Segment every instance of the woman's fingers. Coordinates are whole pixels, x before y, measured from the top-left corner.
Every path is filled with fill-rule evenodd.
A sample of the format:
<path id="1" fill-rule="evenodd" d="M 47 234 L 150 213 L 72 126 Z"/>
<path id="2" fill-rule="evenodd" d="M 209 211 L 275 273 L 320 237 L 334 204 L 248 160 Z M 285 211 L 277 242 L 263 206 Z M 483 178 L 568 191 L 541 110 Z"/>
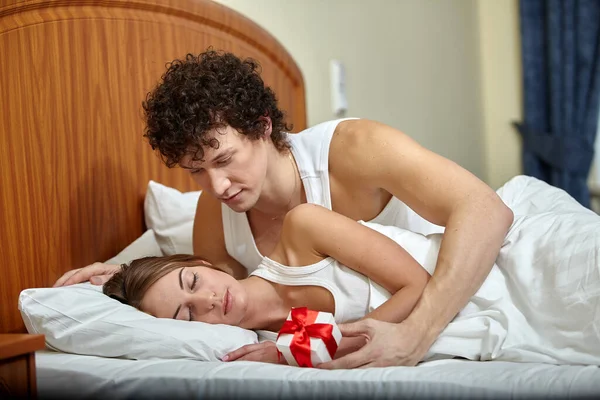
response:
<path id="1" fill-rule="evenodd" d="M 242 358 L 249 354 L 271 347 L 275 347 L 274 343 L 269 341 L 265 341 L 267 342 L 245 345 L 238 349 L 223 356 L 222 361 L 234 361 Z"/>
<path id="2" fill-rule="evenodd" d="M 222 359 L 224 361 L 250 361 L 285 364 L 285 360 L 279 357 L 278 351 L 274 342 L 267 341 L 262 343 L 247 345 L 225 355 Z"/>

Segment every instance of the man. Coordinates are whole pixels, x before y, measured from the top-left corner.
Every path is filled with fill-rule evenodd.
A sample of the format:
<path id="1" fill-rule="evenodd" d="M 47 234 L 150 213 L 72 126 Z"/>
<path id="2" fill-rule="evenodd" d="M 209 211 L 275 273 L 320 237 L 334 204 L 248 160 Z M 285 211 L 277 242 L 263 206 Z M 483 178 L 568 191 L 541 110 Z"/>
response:
<path id="1" fill-rule="evenodd" d="M 378 122 L 356 119 L 325 122 L 298 134 L 286 135 L 287 128 L 273 92 L 264 85 L 254 61 L 240 59 L 233 54 L 208 51 L 197 56 L 191 55 L 171 63 L 161 82 L 149 95 L 143 105 L 147 122 L 146 136 L 153 149 L 158 150 L 167 166 L 186 168 L 204 191 L 198 202 L 193 235 L 194 253 L 238 278 L 246 275 L 277 245 L 283 220 L 288 211 L 304 202 L 317 203 L 356 220 L 370 220 L 423 233 L 445 231 L 435 272 L 410 316 L 397 324 L 368 320 L 340 326 L 345 336 L 364 335 L 370 340 L 360 350 L 321 366 L 325 368 L 353 368 L 363 366 L 414 365 L 420 361 L 439 334 L 478 289 L 490 271 L 505 236 L 513 220 L 513 214 L 492 189 L 458 165 L 422 147 L 402 132 Z M 57 286 L 90 280 L 95 283 L 104 283 L 119 267 L 96 263 L 67 273 L 56 282 Z M 257 344 L 240 349 L 234 356 L 239 359 L 259 361 L 270 344 Z"/>

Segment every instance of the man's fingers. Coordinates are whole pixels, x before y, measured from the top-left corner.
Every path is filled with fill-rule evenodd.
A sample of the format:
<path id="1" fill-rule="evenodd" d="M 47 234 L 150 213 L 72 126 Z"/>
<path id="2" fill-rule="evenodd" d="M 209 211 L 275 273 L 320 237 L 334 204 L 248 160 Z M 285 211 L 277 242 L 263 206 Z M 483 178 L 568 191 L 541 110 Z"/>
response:
<path id="1" fill-rule="evenodd" d="M 382 367 L 384 366 L 380 365 L 376 362 L 372 362 L 368 363 L 357 368 L 360 369 L 366 369 L 373 368 Z"/>
<path id="2" fill-rule="evenodd" d="M 364 347 L 362 349 L 332 361 L 324 363 L 318 365 L 317 368 L 330 370 L 335 369 L 350 369 L 357 368 L 370 362 L 368 358 L 367 352 Z"/>
<path id="3" fill-rule="evenodd" d="M 351 337 L 365 335 L 369 336 L 371 328 L 371 324 L 369 320 L 362 320 L 354 322 L 342 324 L 338 325 L 339 329 L 343 336 L 347 337 Z"/>
<path id="4" fill-rule="evenodd" d="M 92 284 L 97 285 L 102 285 L 108 281 L 112 276 L 113 275 L 99 275 L 97 276 L 92 276 L 89 280 Z"/>
<path id="5" fill-rule="evenodd" d="M 119 270 L 120 266 L 116 265 L 111 265 L 100 263 L 96 263 L 82 268 L 67 272 L 54 286 L 66 286 L 83 282 L 89 281 L 94 284 L 99 285 L 106 283 L 110 279 L 112 275 Z"/>
<path id="6" fill-rule="evenodd" d="M 98 266 L 95 264 L 93 264 L 82 268 L 75 269 L 67 272 L 55 283 L 53 287 L 66 286 L 86 281 L 93 276 L 105 271 L 98 271 Z"/>
<path id="7" fill-rule="evenodd" d="M 82 269 L 76 269 L 67 272 L 60 277 L 55 283 L 53 286 L 54 287 L 58 287 L 63 286 L 66 281 L 73 275 Z"/>
<path id="8" fill-rule="evenodd" d="M 96 275 L 100 271 L 96 271 L 96 268 L 88 269 L 85 268 L 81 269 L 76 272 L 69 277 L 63 284 L 63 286 L 66 286 L 83 282 L 88 281 L 92 277 Z"/>

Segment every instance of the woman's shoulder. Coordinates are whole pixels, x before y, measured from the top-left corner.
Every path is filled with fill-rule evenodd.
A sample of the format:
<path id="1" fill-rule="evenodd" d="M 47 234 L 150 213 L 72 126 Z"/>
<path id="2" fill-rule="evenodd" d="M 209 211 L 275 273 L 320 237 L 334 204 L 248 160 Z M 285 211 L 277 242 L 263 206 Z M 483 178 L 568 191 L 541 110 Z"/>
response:
<path id="1" fill-rule="evenodd" d="M 322 234 L 326 233 L 327 225 L 328 215 L 333 212 L 322 206 L 310 203 L 304 203 L 295 207 L 287 213 L 284 219 L 281 233 L 280 240 L 273 252 L 269 256 L 270 258 L 288 266 L 305 266 L 319 262 L 325 258 L 320 254 L 314 250 L 314 241 L 318 239 Z"/>

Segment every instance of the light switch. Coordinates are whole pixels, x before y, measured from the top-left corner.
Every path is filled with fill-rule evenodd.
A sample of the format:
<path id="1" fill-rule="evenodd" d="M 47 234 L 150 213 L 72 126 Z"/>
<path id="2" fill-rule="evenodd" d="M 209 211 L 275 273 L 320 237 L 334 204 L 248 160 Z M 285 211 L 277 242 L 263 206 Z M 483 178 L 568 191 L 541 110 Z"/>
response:
<path id="1" fill-rule="evenodd" d="M 345 68 L 341 61 L 337 60 L 330 60 L 331 93 L 332 111 L 337 116 L 343 116 L 348 108 L 346 88 L 346 79 Z"/>

